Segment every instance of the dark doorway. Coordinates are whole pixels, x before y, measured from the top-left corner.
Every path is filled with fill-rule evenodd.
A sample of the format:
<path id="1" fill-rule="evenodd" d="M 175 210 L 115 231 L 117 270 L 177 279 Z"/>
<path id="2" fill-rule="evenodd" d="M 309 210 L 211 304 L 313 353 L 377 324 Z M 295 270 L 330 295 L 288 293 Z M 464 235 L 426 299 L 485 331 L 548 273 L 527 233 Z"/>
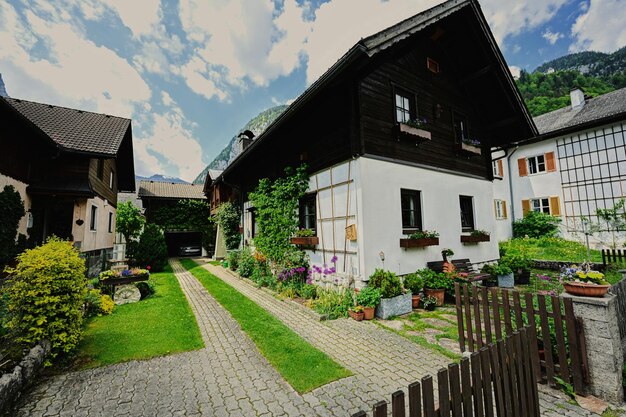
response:
<path id="1" fill-rule="evenodd" d="M 73 240 L 72 231 L 74 204 L 74 200 L 47 198 L 34 200 L 31 209 L 33 216 L 33 227 L 29 234 L 36 244 L 42 244 L 49 236 L 56 236 L 63 239 Z"/>
<path id="2" fill-rule="evenodd" d="M 200 232 L 165 232 L 165 238 L 168 249 L 168 255 L 173 257 L 182 256 L 200 256 L 202 249 L 202 236 Z M 189 247 L 195 248 L 190 251 Z"/>

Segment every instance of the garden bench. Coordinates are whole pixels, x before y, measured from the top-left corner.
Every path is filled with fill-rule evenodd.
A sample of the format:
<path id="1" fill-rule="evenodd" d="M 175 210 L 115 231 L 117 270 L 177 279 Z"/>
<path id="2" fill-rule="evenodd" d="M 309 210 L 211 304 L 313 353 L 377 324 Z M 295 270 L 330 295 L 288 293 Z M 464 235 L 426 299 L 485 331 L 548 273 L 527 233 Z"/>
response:
<path id="1" fill-rule="evenodd" d="M 457 259 L 450 261 L 455 268 L 456 271 L 458 272 L 467 274 L 467 282 L 473 282 L 480 281 L 492 278 L 491 274 L 482 273 L 475 270 L 474 266 L 467 257 L 463 259 Z M 432 270 L 438 273 L 444 272 L 444 261 L 432 261 L 427 263 L 427 267 Z"/>

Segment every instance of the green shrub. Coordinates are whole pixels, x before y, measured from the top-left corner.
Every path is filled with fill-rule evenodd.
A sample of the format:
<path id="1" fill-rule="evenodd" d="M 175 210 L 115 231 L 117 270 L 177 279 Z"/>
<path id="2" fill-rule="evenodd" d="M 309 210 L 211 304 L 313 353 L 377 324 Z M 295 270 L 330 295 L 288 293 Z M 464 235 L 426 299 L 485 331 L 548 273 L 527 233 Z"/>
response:
<path id="1" fill-rule="evenodd" d="M 391 298 L 402 294 L 403 290 L 402 284 L 398 276 L 392 272 L 380 269 L 376 269 L 369 279 L 368 286 L 380 289 L 383 298 Z"/>
<path id="2" fill-rule="evenodd" d="M 84 311 L 85 317 L 91 317 L 101 315 L 107 315 L 112 313 L 115 304 L 114 303 L 110 296 L 101 294 L 100 290 L 94 289 L 90 289 L 85 293 L 84 302 Z"/>
<path id="3" fill-rule="evenodd" d="M 12 261 L 18 253 L 19 246 L 16 243 L 16 238 L 19 221 L 25 214 L 23 202 L 19 193 L 10 185 L 6 185 L 0 193 L 0 273 L 5 265 Z"/>
<path id="4" fill-rule="evenodd" d="M 131 249 L 131 256 L 136 266 L 145 267 L 150 266 L 153 272 L 161 272 L 167 264 L 168 253 L 164 235 L 161 229 L 156 224 L 146 224 L 143 231 L 140 236 L 139 242 L 132 242 L 129 246 Z"/>
<path id="5" fill-rule="evenodd" d="M 412 273 L 407 275 L 404 279 L 404 287 L 412 292 L 413 295 L 417 295 L 422 289 L 424 285 L 424 280 L 421 276 L 416 273 Z"/>
<path id="6" fill-rule="evenodd" d="M 215 222 L 219 225 L 223 233 L 226 247 L 229 250 L 233 250 L 239 247 L 241 239 L 241 235 L 239 232 L 239 228 L 241 216 L 238 206 L 231 202 L 225 202 L 218 207 L 214 218 Z"/>
<path id="7" fill-rule="evenodd" d="M 25 346 L 33 345 L 44 339 L 51 341 L 53 357 L 62 352 L 69 352 L 75 347 L 81 338 L 83 317 L 82 308 L 86 290 L 85 263 L 71 243 L 52 237 L 44 245 L 24 252 L 18 256 L 18 263 L 15 268 L 9 270 L 10 276 L 7 289 L 9 321 L 7 327 L 16 342 Z"/>
<path id="8" fill-rule="evenodd" d="M 251 252 L 249 247 L 245 247 L 240 251 L 239 258 L 239 263 L 236 271 L 240 275 L 247 278 L 251 276 L 253 272 L 255 267 L 256 261 Z"/>
<path id="9" fill-rule="evenodd" d="M 428 270 L 428 273 L 425 269 L 418 272 L 424 279 L 424 287 L 430 289 L 451 289 L 454 285 L 454 281 L 444 273 L 438 273 L 434 271 Z"/>
<path id="10" fill-rule="evenodd" d="M 242 253 L 238 250 L 229 250 L 227 253 L 227 260 L 229 269 L 233 271 L 237 271 L 241 254 Z"/>
<path id="11" fill-rule="evenodd" d="M 381 293 L 379 289 L 368 286 L 369 287 L 362 288 L 359 292 L 356 297 L 357 304 L 366 307 L 376 307 L 380 302 L 381 297 Z"/>
<path id="12" fill-rule="evenodd" d="M 333 288 L 324 288 L 318 287 L 317 297 L 313 302 L 313 307 L 319 314 L 327 315 L 328 319 L 334 319 L 347 316 L 348 309 L 354 307 L 354 293 L 352 290 L 346 289 L 337 290 Z"/>
<path id="13" fill-rule="evenodd" d="M 301 297 L 305 299 L 315 299 L 317 295 L 317 286 L 312 284 L 304 284 L 299 288 L 298 292 Z"/>
<path id="14" fill-rule="evenodd" d="M 135 285 L 139 290 L 141 295 L 141 300 L 142 300 L 152 295 L 156 292 L 156 288 L 152 281 L 141 281 L 140 282 L 136 282 Z"/>
<path id="15" fill-rule="evenodd" d="M 557 217 L 541 212 L 530 211 L 521 219 L 513 222 L 513 237 L 523 237 L 527 236 L 531 238 L 552 237 L 557 235 L 561 219 Z"/>
<path id="16" fill-rule="evenodd" d="M 8 320 L 8 294 L 4 293 L 5 292 L 0 292 L 0 341 L 7 333 L 6 323 Z"/>

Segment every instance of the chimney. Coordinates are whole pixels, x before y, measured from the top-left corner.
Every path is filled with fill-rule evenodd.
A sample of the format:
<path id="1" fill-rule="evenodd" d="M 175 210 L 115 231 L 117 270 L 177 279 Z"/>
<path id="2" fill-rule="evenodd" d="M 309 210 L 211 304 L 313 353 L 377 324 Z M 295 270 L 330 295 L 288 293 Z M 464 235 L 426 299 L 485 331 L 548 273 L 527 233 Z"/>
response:
<path id="1" fill-rule="evenodd" d="M 576 88 L 570 91 L 570 93 L 571 105 L 572 109 L 579 108 L 577 107 L 582 107 L 585 103 L 585 98 L 584 93 L 581 88 Z"/>
<path id="2" fill-rule="evenodd" d="M 242 153 L 252 142 L 254 137 L 254 133 L 249 130 L 245 130 L 238 135 L 238 138 L 239 146 Z"/>

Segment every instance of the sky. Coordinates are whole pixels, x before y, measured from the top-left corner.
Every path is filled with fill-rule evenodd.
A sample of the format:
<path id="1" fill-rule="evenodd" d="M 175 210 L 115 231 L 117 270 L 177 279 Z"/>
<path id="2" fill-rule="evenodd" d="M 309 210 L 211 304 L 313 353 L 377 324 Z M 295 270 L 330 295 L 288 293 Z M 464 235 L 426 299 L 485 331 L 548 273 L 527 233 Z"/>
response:
<path id="1" fill-rule="evenodd" d="M 192 181 L 249 119 L 271 106 L 290 103 L 357 41 L 441 2 L 435 0 L 0 0 L 0 70 L 10 96 L 23 99 L 131 118 L 134 139 L 135 169 L 138 175 L 164 174 Z M 590 50 L 613 52 L 626 44 L 626 0 L 478 0 L 510 68 L 531 71 L 544 62 L 569 53 Z"/>

